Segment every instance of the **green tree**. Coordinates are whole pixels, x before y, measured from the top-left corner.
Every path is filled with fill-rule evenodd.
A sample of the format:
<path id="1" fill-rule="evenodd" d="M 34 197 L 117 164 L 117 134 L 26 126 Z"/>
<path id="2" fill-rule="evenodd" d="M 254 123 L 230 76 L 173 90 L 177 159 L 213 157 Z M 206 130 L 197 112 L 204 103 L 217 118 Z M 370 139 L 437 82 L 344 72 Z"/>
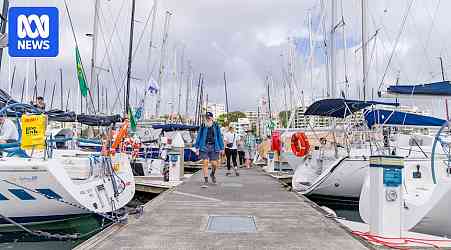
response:
<path id="1" fill-rule="evenodd" d="M 217 119 L 216 119 L 219 125 L 224 126 L 228 125 L 231 122 L 237 122 L 239 118 L 246 118 L 246 116 L 243 112 L 237 111 L 233 111 L 235 112 L 230 112 L 226 114 L 226 113 L 219 115 Z"/>
<path id="2" fill-rule="evenodd" d="M 279 119 L 281 122 L 281 126 L 283 127 L 287 127 L 291 114 L 291 111 L 281 111 L 280 113 L 279 111 L 278 117 L 279 115 Z"/>

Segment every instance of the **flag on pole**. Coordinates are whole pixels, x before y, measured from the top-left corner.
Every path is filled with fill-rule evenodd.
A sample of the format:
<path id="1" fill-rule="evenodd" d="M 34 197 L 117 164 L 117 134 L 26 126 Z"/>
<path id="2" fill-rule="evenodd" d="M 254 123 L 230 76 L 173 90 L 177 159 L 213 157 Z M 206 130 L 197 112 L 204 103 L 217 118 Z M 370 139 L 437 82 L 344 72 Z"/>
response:
<path id="1" fill-rule="evenodd" d="M 78 47 L 76 45 L 76 52 L 75 50 L 76 58 L 76 62 L 77 74 L 79 82 L 80 91 L 83 97 L 86 97 L 88 93 L 88 88 L 87 84 L 86 77 L 82 64 L 80 55 Z"/>
<path id="2" fill-rule="evenodd" d="M 159 85 L 153 77 L 151 75 L 150 79 L 149 86 L 147 90 L 150 94 L 154 94 L 158 93 L 159 89 Z"/>
<path id="3" fill-rule="evenodd" d="M 137 124 L 135 119 L 131 108 L 129 108 L 128 113 L 130 124 L 130 128 L 131 126 L 132 131 L 136 131 Z"/>

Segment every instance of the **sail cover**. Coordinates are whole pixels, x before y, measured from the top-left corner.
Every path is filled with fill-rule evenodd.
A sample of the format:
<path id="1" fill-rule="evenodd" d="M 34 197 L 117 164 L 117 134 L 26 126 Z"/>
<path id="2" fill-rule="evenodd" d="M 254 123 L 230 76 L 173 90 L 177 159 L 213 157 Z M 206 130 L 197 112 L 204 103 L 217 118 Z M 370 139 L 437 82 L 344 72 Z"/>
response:
<path id="1" fill-rule="evenodd" d="M 20 117 L 23 113 L 32 114 L 47 114 L 49 121 L 68 122 L 78 122 L 90 126 L 109 126 L 115 123 L 122 122 L 122 118 L 118 115 L 110 115 L 112 116 L 104 115 L 95 115 L 77 114 L 71 111 L 63 111 L 58 109 L 54 109 L 46 111 L 35 107 L 29 104 L 24 103 L 20 103 L 12 98 L 9 94 L 4 91 L 5 90 L 0 89 L 0 105 L 1 115 L 5 114 L 10 117 Z"/>
<path id="2" fill-rule="evenodd" d="M 303 115 L 322 116 L 328 117 L 345 118 L 353 113 L 363 109 L 372 105 L 380 104 L 387 105 L 395 106 L 399 106 L 399 103 L 390 103 L 373 101 L 350 100 L 340 98 L 336 99 L 325 99 L 317 101 L 312 104 L 308 108 Z"/>
<path id="3" fill-rule="evenodd" d="M 388 87 L 387 90 L 388 93 L 396 94 L 413 95 L 423 95 L 446 96 L 451 96 L 451 83 L 448 81 L 438 82 L 425 84 L 409 85 L 393 85 Z"/>
<path id="4" fill-rule="evenodd" d="M 192 125 L 178 124 L 157 124 L 152 126 L 153 129 L 163 129 L 161 130 L 165 132 L 172 131 L 179 131 L 184 130 L 193 131 L 198 130 L 199 126 Z"/>
<path id="5" fill-rule="evenodd" d="M 364 117 L 368 126 L 370 128 L 376 124 L 388 125 L 411 126 L 424 126 L 426 127 L 441 126 L 447 121 L 445 120 L 434 117 L 416 114 L 398 111 L 379 109 L 373 110 L 364 110 Z"/>

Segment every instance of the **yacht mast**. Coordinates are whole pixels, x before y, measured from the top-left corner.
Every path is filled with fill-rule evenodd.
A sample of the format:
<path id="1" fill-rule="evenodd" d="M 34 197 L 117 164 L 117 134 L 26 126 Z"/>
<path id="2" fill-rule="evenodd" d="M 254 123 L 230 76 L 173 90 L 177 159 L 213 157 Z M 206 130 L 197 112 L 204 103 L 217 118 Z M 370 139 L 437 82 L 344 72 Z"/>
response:
<path id="1" fill-rule="evenodd" d="M 332 0 L 331 3 L 331 21 L 330 42 L 330 64 L 331 68 L 330 87 L 330 97 L 335 99 L 336 95 L 336 66 L 335 45 L 335 31 L 336 11 L 336 0 Z"/>
<path id="2" fill-rule="evenodd" d="M 367 95 L 366 96 L 367 89 L 367 17 L 368 19 L 367 10 L 367 4 L 368 4 L 367 0 L 361 0 L 362 14 L 362 49 L 363 79 L 363 99 L 365 102 Z"/>
<path id="3" fill-rule="evenodd" d="M 130 35 L 129 50 L 128 59 L 127 80 L 126 86 L 125 107 L 125 115 L 127 115 L 129 111 L 130 107 L 130 102 L 129 98 L 130 92 L 131 69 L 132 60 L 133 42 L 134 21 L 135 10 L 136 0 L 132 0 L 131 20 L 130 21 Z"/>
<path id="4" fill-rule="evenodd" d="M 96 72 L 95 74 L 96 62 L 96 50 L 97 44 L 98 24 L 98 20 L 99 20 L 98 16 L 98 12 L 100 4 L 100 0 L 95 0 L 94 15 L 93 29 L 92 40 L 91 62 L 91 66 L 90 79 L 91 85 L 94 89 L 94 86 L 98 86 L 97 82 Z M 97 87 L 96 91 L 99 92 L 99 90 Z M 98 113 L 101 110 L 97 110 Z"/>
<path id="5" fill-rule="evenodd" d="M 165 64 L 166 48 L 168 36 L 168 32 L 170 21 L 170 17 L 172 16 L 172 12 L 166 11 L 166 15 L 165 20 L 163 35 L 163 40 L 161 48 L 160 66 L 159 71 L 158 79 L 158 83 L 160 86 L 160 90 L 158 91 L 156 105 L 156 110 L 155 114 L 158 118 L 160 111 L 161 101 L 162 81 L 165 67 L 164 64 Z"/>

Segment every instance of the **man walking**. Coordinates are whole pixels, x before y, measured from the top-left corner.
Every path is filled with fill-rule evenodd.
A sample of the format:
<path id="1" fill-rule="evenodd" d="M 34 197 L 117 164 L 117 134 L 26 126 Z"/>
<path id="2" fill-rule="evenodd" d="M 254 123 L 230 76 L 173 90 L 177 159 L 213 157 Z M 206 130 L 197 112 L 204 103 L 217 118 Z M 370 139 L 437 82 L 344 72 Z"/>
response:
<path id="1" fill-rule="evenodd" d="M 196 149 L 196 154 L 198 154 L 203 162 L 203 170 L 204 182 L 202 186 L 204 188 L 208 187 L 208 168 L 209 162 L 211 162 L 212 168 L 210 175 L 213 185 L 216 181 L 215 173 L 219 165 L 218 158 L 219 160 L 219 154 L 223 152 L 224 148 L 223 140 L 220 128 L 218 124 L 214 120 L 212 112 L 207 112 L 206 122 L 202 124 L 198 132 L 195 144 L 194 145 Z"/>

